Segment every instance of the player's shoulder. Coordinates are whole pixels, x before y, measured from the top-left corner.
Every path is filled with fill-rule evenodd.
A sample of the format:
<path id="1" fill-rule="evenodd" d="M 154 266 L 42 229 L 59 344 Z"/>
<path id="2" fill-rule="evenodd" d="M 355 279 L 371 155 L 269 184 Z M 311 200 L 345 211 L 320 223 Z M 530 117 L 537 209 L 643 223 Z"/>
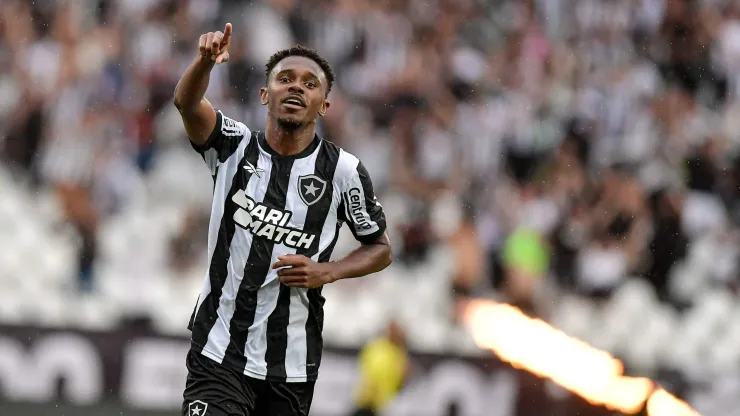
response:
<path id="1" fill-rule="evenodd" d="M 358 165 L 360 165 L 360 160 L 353 154 L 334 143 L 325 139 L 323 141 L 323 146 L 325 154 L 330 158 L 336 160 L 335 178 L 347 179 L 357 171 Z"/>
<path id="2" fill-rule="evenodd" d="M 223 136 L 232 137 L 242 137 L 252 135 L 250 130 L 245 123 L 232 118 L 224 114 L 221 109 L 216 110 L 217 116 L 217 124 L 220 130 L 220 132 Z"/>

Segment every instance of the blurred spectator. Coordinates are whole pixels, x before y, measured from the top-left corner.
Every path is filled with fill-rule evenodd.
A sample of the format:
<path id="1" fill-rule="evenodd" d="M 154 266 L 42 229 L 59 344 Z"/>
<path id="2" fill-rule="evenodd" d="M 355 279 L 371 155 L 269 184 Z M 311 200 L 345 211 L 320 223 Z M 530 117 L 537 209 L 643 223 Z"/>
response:
<path id="1" fill-rule="evenodd" d="M 170 241 L 170 260 L 169 265 L 180 274 L 188 271 L 192 268 L 197 265 L 197 260 L 202 252 L 207 249 L 207 245 L 202 236 L 207 234 L 209 219 L 208 213 L 190 211 L 186 214 L 181 226 L 177 233 Z"/>
<path id="2" fill-rule="evenodd" d="M 549 250 L 539 233 L 532 229 L 521 228 L 511 234 L 504 244 L 502 255 L 503 275 L 503 288 L 507 302 L 530 312 L 534 312 L 534 299 L 536 288 L 543 279 L 548 268 L 549 258 Z"/>
<path id="3" fill-rule="evenodd" d="M 405 332 L 397 322 L 391 321 L 382 336 L 371 341 L 361 350 L 359 359 L 360 371 L 360 378 L 356 398 L 356 409 L 352 416 L 364 416 L 377 414 L 383 410 L 398 393 L 409 375 L 410 367 L 406 347 Z"/>

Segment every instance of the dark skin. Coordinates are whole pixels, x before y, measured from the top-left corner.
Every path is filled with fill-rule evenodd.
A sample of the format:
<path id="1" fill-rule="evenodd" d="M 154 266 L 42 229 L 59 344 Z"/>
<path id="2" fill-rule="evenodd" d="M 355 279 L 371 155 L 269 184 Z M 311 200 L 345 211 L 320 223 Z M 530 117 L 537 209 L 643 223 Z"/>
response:
<path id="1" fill-rule="evenodd" d="M 315 135 L 316 123 L 319 116 L 324 116 L 330 105 L 326 98 L 327 81 L 324 73 L 318 64 L 309 58 L 298 56 L 292 56 L 281 60 L 271 72 L 267 85 L 260 90 L 262 104 L 268 106 L 268 116 L 266 126 L 266 140 L 273 149 L 281 154 L 288 155 L 298 153 L 310 145 Z"/>
<path id="2" fill-rule="evenodd" d="M 269 108 L 265 136 L 270 147 L 281 155 L 291 155 L 299 153 L 310 145 L 315 136 L 316 120 L 325 114 L 331 104 L 327 100 L 328 86 L 325 75 L 318 64 L 311 59 L 299 56 L 291 56 L 280 61 L 272 71 L 265 87 L 260 90 L 261 103 Z M 175 92 L 174 103 L 180 113 L 189 139 L 196 145 L 203 146 L 216 125 L 217 119 L 216 111 L 204 96 L 209 84 L 210 73 L 214 66 L 228 61 L 233 26 L 228 22 L 223 32 L 211 32 L 201 35 L 199 42 L 199 56 L 195 58 L 178 83 Z M 279 270 L 278 275 L 282 283 L 296 288 L 316 288 L 341 279 L 360 277 L 381 271 L 392 263 L 392 251 L 388 235 L 384 233 L 372 242 L 365 243 L 341 260 L 325 263 L 318 263 L 303 255 L 281 255 L 271 268 Z"/>

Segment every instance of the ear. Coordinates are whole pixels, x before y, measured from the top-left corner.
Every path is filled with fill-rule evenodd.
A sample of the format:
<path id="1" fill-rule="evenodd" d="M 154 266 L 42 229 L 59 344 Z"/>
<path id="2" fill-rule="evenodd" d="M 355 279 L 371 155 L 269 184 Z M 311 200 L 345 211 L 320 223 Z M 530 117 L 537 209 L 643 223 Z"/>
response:
<path id="1" fill-rule="evenodd" d="M 268 97 L 267 88 L 263 87 L 260 89 L 261 103 L 263 105 L 267 105 L 268 103 Z"/>
<path id="2" fill-rule="evenodd" d="M 325 100 L 324 100 L 319 110 L 318 114 L 321 116 L 325 116 L 325 115 L 327 111 L 330 106 L 330 102 Z"/>

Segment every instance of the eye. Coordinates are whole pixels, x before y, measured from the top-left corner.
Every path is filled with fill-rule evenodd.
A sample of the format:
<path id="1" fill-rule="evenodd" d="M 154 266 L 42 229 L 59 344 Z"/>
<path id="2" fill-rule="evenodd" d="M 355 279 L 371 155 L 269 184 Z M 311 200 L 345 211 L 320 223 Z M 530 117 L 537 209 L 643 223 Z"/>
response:
<path id="1" fill-rule="evenodd" d="M 290 80 L 287 76 L 283 76 L 279 78 L 279 81 L 282 83 L 286 83 L 290 81 Z"/>
<path id="2" fill-rule="evenodd" d="M 306 86 L 311 89 L 315 88 L 316 87 L 316 83 L 312 81 L 310 81 L 306 83 Z"/>

